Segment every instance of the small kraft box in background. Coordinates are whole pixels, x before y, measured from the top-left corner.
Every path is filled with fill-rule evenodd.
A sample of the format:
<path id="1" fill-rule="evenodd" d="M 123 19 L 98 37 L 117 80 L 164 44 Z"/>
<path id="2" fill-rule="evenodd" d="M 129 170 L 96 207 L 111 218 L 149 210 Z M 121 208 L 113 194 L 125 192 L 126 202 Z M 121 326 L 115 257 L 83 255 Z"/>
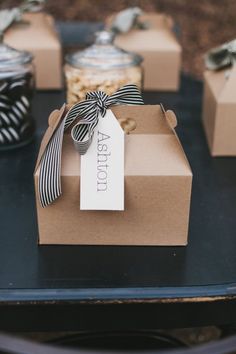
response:
<path id="1" fill-rule="evenodd" d="M 236 156 L 236 77 L 236 66 L 234 66 L 230 69 L 227 69 L 215 71 L 206 70 L 204 74 L 204 86 L 203 109 L 203 124 L 205 132 L 211 155 L 214 156 Z"/>
<path id="2" fill-rule="evenodd" d="M 36 80 L 36 85 L 37 89 L 62 89 L 62 53 L 60 41 L 56 31 L 53 17 L 43 12 L 36 12 L 34 13 L 25 13 L 23 16 L 23 22 L 14 24 L 6 33 L 4 36 L 5 43 L 19 50 L 26 50 L 32 53 L 34 57 Z"/>
<path id="3" fill-rule="evenodd" d="M 50 139 L 50 134 L 53 130 L 53 123 L 55 117 L 57 122 L 65 116 L 67 110 L 62 108 L 51 122 L 42 142 L 34 174 L 39 235 L 39 244 L 99 245 L 136 245 L 158 246 L 163 245 L 168 246 L 187 245 L 192 179 L 192 172 L 180 142 L 174 130 L 176 119 L 174 113 L 170 111 L 164 112 L 159 105 L 142 106 L 113 106 L 111 110 L 117 119 L 130 117 L 136 121 L 138 127 L 125 138 L 125 166 L 124 170 L 125 192 L 125 211 L 108 211 L 80 210 L 80 155 L 75 149 L 70 134 L 64 134 L 62 154 L 62 168 L 61 172 L 62 184 L 62 195 L 50 205 L 44 208 L 40 206 L 38 187 L 40 164 L 40 160 Z"/>
<path id="4" fill-rule="evenodd" d="M 143 64 L 144 72 L 144 81 L 143 86 L 144 90 L 157 91 L 178 91 L 180 82 L 181 61 L 182 49 L 173 30 L 173 23 L 172 18 L 164 14 L 149 13 L 139 16 L 139 21 L 147 24 L 148 28 L 146 29 L 132 29 L 125 33 L 116 34 L 115 44 L 119 47 L 125 50 L 134 52 L 140 55 L 144 58 Z M 111 23 L 112 17 L 108 19 L 107 24 Z"/>

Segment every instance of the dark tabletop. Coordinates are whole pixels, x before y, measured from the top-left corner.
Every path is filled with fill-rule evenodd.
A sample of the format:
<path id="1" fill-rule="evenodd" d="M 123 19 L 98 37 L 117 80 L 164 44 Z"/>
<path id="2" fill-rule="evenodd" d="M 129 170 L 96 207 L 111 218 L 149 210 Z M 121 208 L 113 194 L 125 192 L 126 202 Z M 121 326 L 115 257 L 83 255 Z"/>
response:
<path id="1" fill-rule="evenodd" d="M 66 246 L 37 246 L 38 237 L 34 195 L 33 171 L 41 138 L 47 124 L 47 119 L 50 111 L 60 106 L 64 100 L 64 92 L 37 92 L 34 102 L 34 113 L 37 124 L 37 132 L 34 143 L 17 150 L 0 153 L 0 304 L 5 311 L 13 304 L 31 304 L 70 303 L 79 304 L 150 303 L 191 303 L 220 302 L 235 299 L 236 291 L 236 219 L 235 215 L 236 193 L 236 158 L 212 158 L 209 153 L 201 123 L 202 83 L 183 76 L 180 93 L 144 93 L 145 103 L 151 104 L 162 103 L 166 109 L 174 109 L 178 119 L 177 131 L 193 171 L 193 186 L 190 221 L 189 242 L 188 247 Z M 227 317 L 223 322 L 230 318 L 231 308 L 227 308 Z M 0 327 L 6 328 L 1 323 L 0 311 Z M 8 317 L 8 312 L 2 312 Z M 219 317 L 223 309 L 220 309 Z"/>

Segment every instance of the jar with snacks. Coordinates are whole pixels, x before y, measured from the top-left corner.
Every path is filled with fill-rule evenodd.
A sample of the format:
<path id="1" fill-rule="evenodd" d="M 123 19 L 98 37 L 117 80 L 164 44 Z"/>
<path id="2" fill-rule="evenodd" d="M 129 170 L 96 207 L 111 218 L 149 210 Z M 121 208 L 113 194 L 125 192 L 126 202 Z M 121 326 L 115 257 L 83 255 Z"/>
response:
<path id="1" fill-rule="evenodd" d="M 33 67 L 32 62 L 33 57 L 30 53 L 16 50 L 6 45 L 0 41 L 0 150 L 4 150 L 19 147 L 26 144 L 32 140 L 34 129 L 34 123 L 31 111 L 31 102 L 33 93 L 34 83 Z"/>
<path id="2" fill-rule="evenodd" d="M 84 100 L 87 92 L 92 91 L 103 91 L 109 95 L 115 92 L 124 85 L 129 84 L 136 84 L 141 90 L 142 82 L 142 70 L 141 65 L 142 59 L 139 55 L 129 52 L 127 52 L 117 47 L 113 43 L 114 37 L 114 33 L 107 31 L 96 32 L 96 39 L 93 45 L 84 50 L 73 53 L 66 56 L 65 75 L 67 87 L 67 100 L 68 104 L 74 104 L 79 101 Z"/>

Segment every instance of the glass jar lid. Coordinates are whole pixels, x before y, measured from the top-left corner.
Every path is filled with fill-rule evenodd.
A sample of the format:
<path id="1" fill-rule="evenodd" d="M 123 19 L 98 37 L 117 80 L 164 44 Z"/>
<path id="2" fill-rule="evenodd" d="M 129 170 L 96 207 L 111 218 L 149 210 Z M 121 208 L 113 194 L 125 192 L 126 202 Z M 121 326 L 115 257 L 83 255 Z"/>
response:
<path id="1" fill-rule="evenodd" d="M 1 42 L 0 45 L 0 69 L 9 68 L 17 65 L 26 64 L 32 61 L 33 57 L 32 54 L 26 51 L 20 51 L 13 48 Z"/>
<path id="2" fill-rule="evenodd" d="M 107 31 L 101 31 L 95 33 L 96 38 L 95 43 L 86 49 L 82 51 L 75 52 L 66 56 L 66 62 L 72 66 L 79 68 L 85 68 L 87 67 L 105 70 L 112 68 L 119 68 L 139 65 L 142 61 L 142 57 L 136 54 L 129 52 L 123 50 L 117 47 L 113 44 L 114 38 L 114 33 Z"/>

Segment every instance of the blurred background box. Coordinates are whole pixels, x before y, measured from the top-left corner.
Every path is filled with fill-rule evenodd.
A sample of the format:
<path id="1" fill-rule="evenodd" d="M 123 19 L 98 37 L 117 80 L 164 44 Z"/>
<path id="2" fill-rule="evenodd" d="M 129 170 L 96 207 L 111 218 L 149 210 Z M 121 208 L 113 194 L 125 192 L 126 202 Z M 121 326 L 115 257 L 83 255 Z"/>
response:
<path id="1" fill-rule="evenodd" d="M 236 83 L 236 65 L 231 69 L 216 71 L 206 71 L 204 75 L 204 87 L 203 110 L 203 124 L 205 131 L 210 151 L 212 156 L 236 156 L 236 140 L 235 136 L 236 128 L 236 97 L 235 93 Z"/>
<path id="2" fill-rule="evenodd" d="M 179 87 L 179 81 L 181 66 L 181 58 L 182 50 L 173 31 L 173 22 L 171 17 L 163 14 L 150 13 L 139 16 L 140 23 L 145 23 L 149 27 L 146 29 L 131 29 L 129 32 L 117 34 L 115 41 L 116 45 L 125 50 L 134 52 L 140 55 L 144 58 L 143 66 L 144 70 L 144 82 L 143 86 L 144 90 L 171 91 L 177 91 Z M 111 21 L 109 17 L 107 23 Z"/>
<path id="3" fill-rule="evenodd" d="M 34 60 L 36 72 L 36 85 L 37 89 L 62 89 L 62 57 L 60 41 L 55 29 L 53 17 L 43 12 L 36 13 L 27 13 L 22 16 L 25 23 L 16 24 L 7 31 L 4 38 L 5 43 L 20 50 L 26 50 L 30 52 L 34 55 Z"/>

